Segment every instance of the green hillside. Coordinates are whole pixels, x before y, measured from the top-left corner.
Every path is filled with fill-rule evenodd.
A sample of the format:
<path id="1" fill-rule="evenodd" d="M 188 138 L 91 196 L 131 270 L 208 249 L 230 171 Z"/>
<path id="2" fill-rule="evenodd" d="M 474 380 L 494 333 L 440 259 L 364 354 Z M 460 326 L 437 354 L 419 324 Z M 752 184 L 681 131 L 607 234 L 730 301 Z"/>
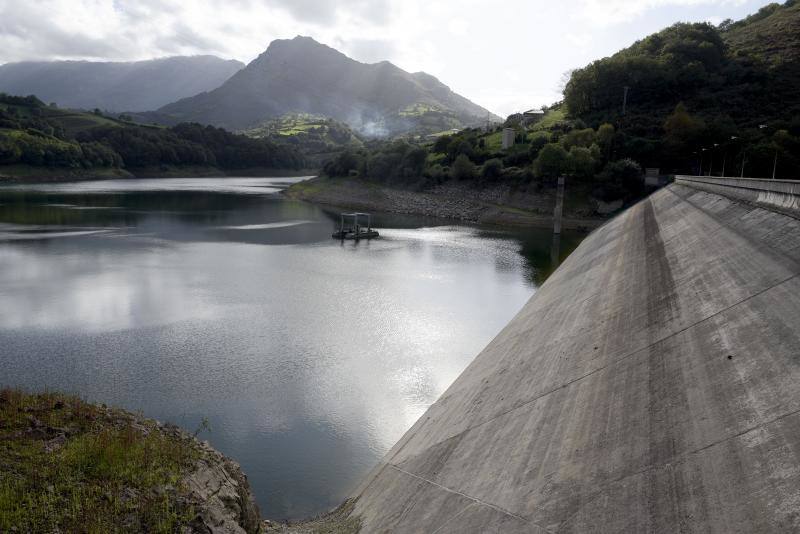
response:
<path id="1" fill-rule="evenodd" d="M 772 4 L 740 22 L 726 21 L 720 25 L 677 23 L 618 52 L 574 72 L 565 89 L 564 100 L 546 109 L 545 116 L 529 125 L 522 114 L 511 115 L 503 126 L 515 129 L 515 143 L 503 150 L 501 130 L 465 129 L 423 145 L 395 142 L 347 152 L 324 167 L 330 176 L 361 176 L 373 181 L 427 187 L 449 180 L 469 181 L 479 187 L 498 182 L 529 190 L 551 185 L 557 176 L 567 176 L 572 187 L 582 188 L 598 199 L 633 201 L 644 193 L 642 176 L 645 168 L 659 168 L 662 174 L 692 173 L 738 175 L 797 179 L 800 175 L 800 6 L 793 0 L 782 5 Z"/>
<path id="2" fill-rule="evenodd" d="M 720 26 L 723 38 L 734 53 L 747 54 L 774 65 L 800 60 L 800 5 L 795 1 L 790 1 L 782 5 L 774 3 L 764 7 L 757 13 L 737 22 L 725 21 Z"/>
<path id="3" fill-rule="evenodd" d="M 782 5 L 772 4 L 740 22 L 726 21 L 719 26 L 679 23 L 646 38 L 608 58 L 602 59 L 574 72 L 565 89 L 564 102 L 570 119 L 595 128 L 607 122 L 619 131 L 614 146 L 616 155 L 629 157 L 645 165 L 677 172 L 699 172 L 702 156 L 741 164 L 745 160 L 744 174 L 771 177 L 776 150 L 780 161 L 780 176 L 795 178 L 800 170 L 797 147 L 800 128 L 800 6 L 793 0 Z M 628 87 L 627 108 L 623 114 L 624 87 Z"/>
<path id="4" fill-rule="evenodd" d="M 296 169 L 302 166 L 303 159 L 298 150 L 293 147 L 275 143 L 267 139 L 254 139 L 209 126 L 194 124 L 180 124 L 171 128 L 141 124 L 102 115 L 99 111 L 86 113 L 47 106 L 34 96 L 22 97 L 0 94 L 0 174 L 36 176 L 36 168 L 90 171 L 96 175 L 110 169 L 166 169 L 188 167 L 204 167 L 221 169 L 268 168 Z"/>
<path id="5" fill-rule="evenodd" d="M 278 145 L 290 147 L 300 153 L 309 167 L 317 167 L 343 150 L 363 147 L 363 140 L 347 125 L 334 119 L 312 114 L 296 113 L 285 115 L 279 118 L 265 121 L 255 127 L 241 132 L 245 135 L 260 139 L 267 139 Z"/>

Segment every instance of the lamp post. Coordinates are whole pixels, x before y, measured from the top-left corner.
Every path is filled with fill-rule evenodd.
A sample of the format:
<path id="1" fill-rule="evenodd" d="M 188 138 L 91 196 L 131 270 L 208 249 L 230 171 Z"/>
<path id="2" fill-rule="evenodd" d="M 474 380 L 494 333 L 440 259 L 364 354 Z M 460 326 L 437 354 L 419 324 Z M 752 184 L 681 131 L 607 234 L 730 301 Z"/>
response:
<path id="1" fill-rule="evenodd" d="M 711 149 L 711 159 L 709 169 L 709 177 L 712 176 L 713 167 L 713 163 L 714 151 L 719 145 L 718 143 L 714 143 L 713 146 L 714 148 Z"/>
<path id="2" fill-rule="evenodd" d="M 722 176 L 724 179 L 725 175 L 726 161 L 727 159 L 728 145 L 726 144 L 723 161 L 722 172 Z M 731 136 L 730 140 L 733 141 L 737 140 L 739 138 L 736 136 Z"/>
<path id="3" fill-rule="evenodd" d="M 703 171 L 703 162 L 704 152 L 708 150 L 707 148 L 701 148 L 700 159 L 700 176 L 704 176 Z"/>

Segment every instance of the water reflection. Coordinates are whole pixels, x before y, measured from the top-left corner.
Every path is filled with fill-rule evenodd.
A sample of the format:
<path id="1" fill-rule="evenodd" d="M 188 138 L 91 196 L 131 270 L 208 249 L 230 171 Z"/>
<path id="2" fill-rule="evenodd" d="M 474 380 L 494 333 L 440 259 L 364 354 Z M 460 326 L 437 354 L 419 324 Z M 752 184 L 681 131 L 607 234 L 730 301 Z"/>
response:
<path id="1" fill-rule="evenodd" d="M 367 472 L 528 299 L 550 268 L 550 231 L 512 231 L 431 225 L 429 220 L 379 215 L 374 218 L 382 240 L 342 243 L 329 238 L 338 215 L 270 193 L 283 179 L 205 180 L 144 181 L 0 188 L 0 382 L 37 389 L 61 389 L 195 428 L 202 417 L 209 417 L 213 431 L 204 437 L 243 463 L 265 515 L 278 518 L 310 516 L 335 504 Z M 575 245 L 577 237 L 565 235 L 561 250 Z"/>
<path id="2" fill-rule="evenodd" d="M 551 267 L 554 271 L 560 265 L 561 257 L 560 259 L 561 241 L 561 232 L 557 233 L 554 233 L 552 241 L 550 258 L 551 260 Z"/>

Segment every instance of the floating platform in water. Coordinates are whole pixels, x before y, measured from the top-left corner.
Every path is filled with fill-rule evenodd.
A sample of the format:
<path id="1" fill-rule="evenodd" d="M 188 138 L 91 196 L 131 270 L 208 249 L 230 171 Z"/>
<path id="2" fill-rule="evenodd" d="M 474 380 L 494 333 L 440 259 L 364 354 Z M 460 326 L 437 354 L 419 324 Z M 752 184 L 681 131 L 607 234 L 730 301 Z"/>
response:
<path id="1" fill-rule="evenodd" d="M 375 230 L 369 229 L 371 230 L 362 230 L 358 232 L 350 231 L 337 231 L 332 234 L 333 239 L 345 239 L 349 240 L 370 239 L 379 237 L 379 232 Z"/>
<path id="2" fill-rule="evenodd" d="M 348 240 L 372 239 L 379 237 L 379 233 L 371 227 L 371 215 L 367 213 L 341 213 L 341 219 L 340 228 L 332 234 L 333 239 Z M 359 224 L 366 217 L 366 225 Z"/>

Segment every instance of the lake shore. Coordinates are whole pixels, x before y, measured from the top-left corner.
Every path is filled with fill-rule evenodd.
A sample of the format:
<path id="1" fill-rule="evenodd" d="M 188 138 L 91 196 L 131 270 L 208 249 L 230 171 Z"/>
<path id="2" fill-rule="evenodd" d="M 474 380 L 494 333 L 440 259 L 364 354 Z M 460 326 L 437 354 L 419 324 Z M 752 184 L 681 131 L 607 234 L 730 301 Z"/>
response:
<path id="1" fill-rule="evenodd" d="M 477 189 L 468 185 L 449 182 L 424 191 L 394 188 L 358 179 L 318 177 L 292 185 L 283 194 L 289 198 L 342 209 L 415 215 L 455 220 L 476 224 L 546 228 L 552 227 L 555 191 L 546 188 L 534 193 L 515 190 L 507 185 L 495 185 Z M 607 219 L 593 213 L 593 208 L 584 200 L 585 196 L 582 191 L 580 195 L 567 196 L 563 225 L 564 229 L 589 230 L 602 225 Z"/>
<path id="2" fill-rule="evenodd" d="M 48 183 L 115 179 L 207 177 L 292 177 L 313 175 L 317 174 L 316 170 L 306 169 L 285 169 L 251 168 L 232 170 L 226 170 L 213 167 L 152 167 L 138 168 L 131 170 L 116 168 L 84 169 L 73 169 L 36 167 L 25 165 L 0 166 L 0 184 L 7 183 Z"/>

